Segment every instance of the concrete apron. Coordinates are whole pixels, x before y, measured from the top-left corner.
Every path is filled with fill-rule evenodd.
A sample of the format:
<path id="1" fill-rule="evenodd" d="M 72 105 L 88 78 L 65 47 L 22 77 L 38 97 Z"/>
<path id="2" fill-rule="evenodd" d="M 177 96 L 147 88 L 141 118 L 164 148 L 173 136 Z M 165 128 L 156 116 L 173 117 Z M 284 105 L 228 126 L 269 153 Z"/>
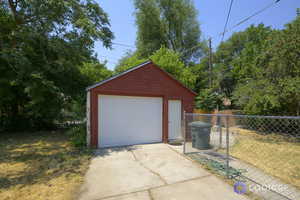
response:
<path id="1" fill-rule="evenodd" d="M 178 200 L 197 200 L 214 200 L 216 199 L 229 200 L 239 199 L 243 200 L 247 198 L 233 192 L 233 188 L 226 183 L 209 173 L 198 165 L 173 150 L 167 144 L 149 144 L 145 145 L 138 145 L 121 148 L 112 148 L 99 150 L 96 157 L 92 161 L 89 169 L 85 177 L 85 182 L 82 187 L 79 197 L 80 200 L 98 200 L 102 199 L 113 200 L 154 200 L 171 200 L 169 199 Z"/>

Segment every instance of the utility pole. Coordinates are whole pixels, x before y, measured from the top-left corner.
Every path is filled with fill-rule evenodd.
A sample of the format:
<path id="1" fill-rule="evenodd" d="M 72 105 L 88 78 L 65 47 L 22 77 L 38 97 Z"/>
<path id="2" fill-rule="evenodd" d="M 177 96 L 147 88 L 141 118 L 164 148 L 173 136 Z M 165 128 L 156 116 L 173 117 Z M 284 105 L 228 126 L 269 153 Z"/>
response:
<path id="1" fill-rule="evenodd" d="M 211 40 L 211 36 L 209 39 L 209 86 L 211 89 L 212 85 L 212 53 Z"/>

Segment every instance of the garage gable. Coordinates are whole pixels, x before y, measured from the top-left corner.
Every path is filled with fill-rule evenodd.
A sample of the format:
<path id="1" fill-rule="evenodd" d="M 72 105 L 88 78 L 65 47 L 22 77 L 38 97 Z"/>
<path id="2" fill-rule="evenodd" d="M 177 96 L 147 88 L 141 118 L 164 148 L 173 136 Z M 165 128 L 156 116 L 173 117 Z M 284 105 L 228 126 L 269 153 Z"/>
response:
<path id="1" fill-rule="evenodd" d="M 190 95 L 194 96 L 197 94 L 191 90 L 174 78 L 168 73 L 156 65 L 152 61 L 148 61 L 121 73 L 110 78 L 95 84 L 87 88 L 87 90 L 98 90 L 102 92 L 119 91 L 119 92 L 124 91 L 132 93 L 143 94 L 151 94 L 162 95 L 166 93 L 166 92 L 175 95 L 179 93 L 187 93 Z"/>

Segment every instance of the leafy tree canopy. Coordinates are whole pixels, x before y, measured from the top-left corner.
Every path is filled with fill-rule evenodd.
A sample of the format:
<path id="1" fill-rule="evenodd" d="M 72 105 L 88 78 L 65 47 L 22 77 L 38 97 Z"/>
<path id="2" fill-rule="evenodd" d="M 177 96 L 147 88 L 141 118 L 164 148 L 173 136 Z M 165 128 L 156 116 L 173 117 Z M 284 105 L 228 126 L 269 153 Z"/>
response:
<path id="1" fill-rule="evenodd" d="M 138 30 L 137 35 L 137 53 L 139 57 L 147 57 L 151 55 L 162 46 L 166 47 L 180 53 L 180 57 L 186 62 L 199 58 L 203 52 L 203 43 L 200 39 L 201 33 L 198 21 L 197 20 L 197 12 L 192 1 L 190 0 L 135 0 L 135 8 L 136 22 Z"/>
<path id="2" fill-rule="evenodd" d="M 220 88 L 223 93 L 228 97 L 231 97 L 233 91 L 237 83 L 240 79 L 249 78 L 251 74 L 255 73 L 259 73 L 258 69 L 251 68 L 253 62 L 254 64 L 259 57 L 259 56 L 263 51 L 264 43 L 267 38 L 271 36 L 272 31 L 270 27 L 265 27 L 262 23 L 257 26 L 252 25 L 242 32 L 235 33 L 226 41 L 221 44 L 218 48 L 214 56 L 215 65 L 214 66 L 215 77 L 214 78 L 215 82 L 215 86 Z"/>
<path id="3" fill-rule="evenodd" d="M 80 71 L 80 67 L 86 62 L 97 62 L 93 55 L 93 45 L 95 40 L 100 40 L 105 47 L 110 47 L 113 35 L 109 28 L 109 22 L 106 13 L 100 8 L 98 4 L 91 0 L 80 1 L 76 0 L 65 1 L 63 0 L 52 0 L 48 1 L 36 0 L 27 0 L 23 1 L 15 0 L 5 0 L 0 2 L 0 79 L 0 94 L 2 98 L 0 100 L 0 107 L 1 127 L 8 128 L 17 128 L 21 129 L 33 127 L 36 128 L 46 128 L 52 126 L 54 121 L 59 119 L 63 109 L 74 99 L 81 95 L 88 83 L 85 76 Z"/>
<path id="4" fill-rule="evenodd" d="M 105 65 L 98 62 L 85 62 L 79 69 L 82 75 L 86 76 L 86 80 L 88 80 L 88 85 L 90 85 L 108 78 L 113 75 L 113 72 L 106 68 Z"/>
<path id="5" fill-rule="evenodd" d="M 260 24 L 256 26 L 252 25 L 244 31 L 235 33 L 226 41 L 220 44 L 213 56 L 213 67 L 212 74 L 213 84 L 210 89 L 208 82 L 209 71 L 208 66 L 208 56 L 201 59 L 201 62 L 193 67 L 193 72 L 197 75 L 196 86 L 196 91 L 200 94 L 197 101 L 198 108 L 201 103 L 203 108 L 209 110 L 212 105 L 204 102 L 216 102 L 208 100 L 215 94 L 223 96 L 230 99 L 234 108 L 243 110 L 246 114 L 271 115 L 300 115 L 299 93 L 300 87 L 299 81 L 300 77 L 300 65 L 299 61 L 300 49 L 299 43 L 300 39 L 300 18 L 299 14 L 296 19 L 290 23 L 282 30 L 275 30 Z"/>
<path id="6" fill-rule="evenodd" d="M 280 31 L 275 31 L 260 44 L 262 50 L 258 52 L 252 45 L 248 45 L 245 49 L 245 52 L 254 52 L 252 60 L 249 58 L 249 54 L 242 54 L 240 63 L 247 62 L 243 69 L 239 69 L 237 70 L 241 75 L 238 86 L 234 93 L 234 96 L 237 101 L 237 105 L 244 109 L 247 113 L 256 114 L 296 115 L 300 115 L 300 43 L 300 15 L 294 21 L 289 24 L 287 24 L 285 29 Z"/>

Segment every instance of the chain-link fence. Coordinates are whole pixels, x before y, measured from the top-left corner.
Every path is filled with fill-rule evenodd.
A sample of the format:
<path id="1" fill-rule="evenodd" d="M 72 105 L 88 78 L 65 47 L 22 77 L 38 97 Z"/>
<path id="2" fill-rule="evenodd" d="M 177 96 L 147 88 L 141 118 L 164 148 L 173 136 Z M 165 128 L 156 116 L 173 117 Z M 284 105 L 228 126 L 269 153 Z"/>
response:
<path id="1" fill-rule="evenodd" d="M 300 117 L 259 116 L 239 115 L 205 114 L 186 113 L 184 117 L 184 144 L 183 148 L 185 154 L 219 174 L 247 185 L 247 191 L 263 199 L 300 199 Z M 239 189 L 246 189 L 242 187 Z"/>

